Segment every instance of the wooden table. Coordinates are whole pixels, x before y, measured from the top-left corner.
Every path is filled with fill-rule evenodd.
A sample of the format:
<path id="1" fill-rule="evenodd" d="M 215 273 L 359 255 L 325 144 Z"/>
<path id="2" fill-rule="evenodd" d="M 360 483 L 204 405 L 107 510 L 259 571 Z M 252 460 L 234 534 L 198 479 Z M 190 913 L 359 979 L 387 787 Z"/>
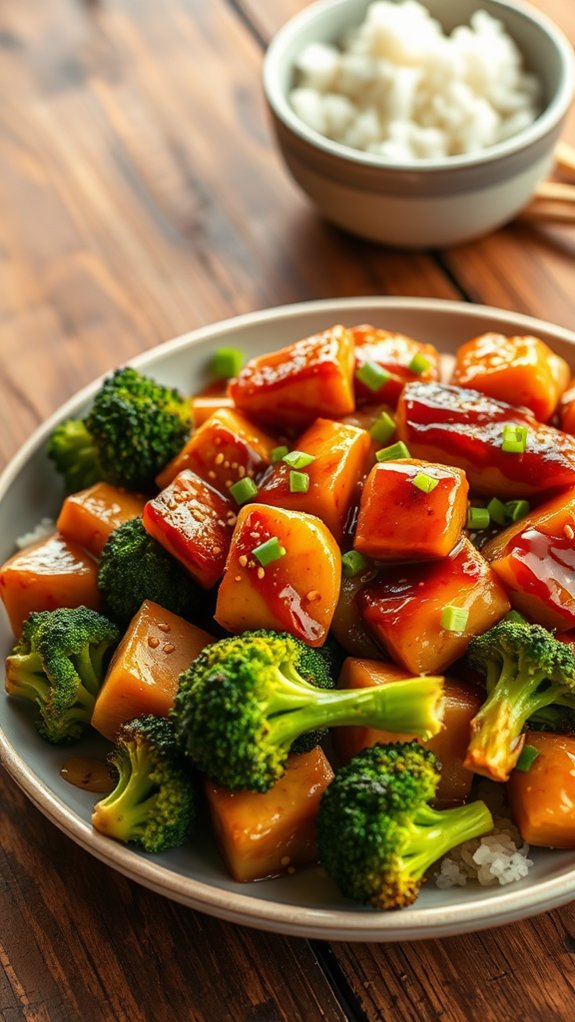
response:
<path id="1" fill-rule="evenodd" d="M 574 227 L 517 224 L 474 244 L 443 252 L 402 254 L 353 240 L 323 223 L 288 179 L 272 144 L 260 88 L 262 53 L 273 32 L 305 3 L 295 0 L 6 0 L 0 4 L 0 377 L 2 408 L 0 459 L 3 463 L 37 424 L 80 386 L 143 350 L 180 333 L 237 313 L 305 299 L 353 295 L 392 294 L 464 299 L 527 312 L 574 328 Z M 246 931 L 182 908 L 123 879 L 74 846 L 31 806 L 8 777 L 0 775 L 0 1016 L 4 1021 L 203 1020 L 404 1022 L 479 1020 L 572 1020 L 575 1016 L 575 906 L 502 929 L 459 938 L 393 946 L 329 944 Z M 573 0 L 538 0 L 575 39 Z M 566 135 L 575 142 L 574 122 Z"/>

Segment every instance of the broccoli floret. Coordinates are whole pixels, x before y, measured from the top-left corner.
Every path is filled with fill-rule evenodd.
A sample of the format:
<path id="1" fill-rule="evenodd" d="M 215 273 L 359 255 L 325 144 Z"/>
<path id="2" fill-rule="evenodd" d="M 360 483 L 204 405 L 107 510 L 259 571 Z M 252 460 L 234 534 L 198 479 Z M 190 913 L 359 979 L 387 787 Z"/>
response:
<path id="1" fill-rule="evenodd" d="M 557 734 L 570 735 L 575 734 L 575 706 L 552 704 L 539 710 L 528 719 L 528 730 L 550 731 Z"/>
<path id="2" fill-rule="evenodd" d="M 71 420 L 57 427 L 49 443 L 48 453 L 63 476 L 68 491 L 88 486 L 100 479 L 133 490 L 152 491 L 156 474 L 180 451 L 190 432 L 190 403 L 176 390 L 162 385 L 132 368 L 126 367 L 115 371 L 102 385 L 85 420 Z"/>
<path id="3" fill-rule="evenodd" d="M 419 678 L 361 690 L 329 690 L 318 688 L 311 679 L 324 678 L 325 662 L 320 653 L 290 634 L 260 630 L 221 640 L 205 648 L 181 676 L 173 712 L 178 738 L 183 748 L 200 769 L 218 783 L 232 790 L 267 791 L 283 773 L 292 742 L 301 735 L 316 728 L 340 725 L 361 725 L 430 737 L 441 729 L 443 678 Z"/>
<path id="4" fill-rule="evenodd" d="M 143 714 L 120 727 L 115 746 L 107 760 L 118 772 L 118 783 L 112 792 L 94 806 L 92 818 L 93 826 L 100 832 L 125 843 L 133 843 L 147 852 L 154 853 L 181 846 L 187 840 L 198 809 L 198 783 L 194 771 L 184 760 L 176 744 L 173 725 L 168 719 Z"/>
<path id="5" fill-rule="evenodd" d="M 481 800 L 462 807 L 438 811 L 427 804 L 434 798 L 440 775 L 440 763 L 432 752 L 415 742 L 374 745 L 362 751 L 345 767 L 338 771 L 322 798 L 317 821 L 318 853 L 321 862 L 344 896 L 379 909 L 397 909 L 411 904 L 417 897 L 426 872 L 432 864 L 458 844 L 493 830 L 493 818 Z"/>
<path id="6" fill-rule="evenodd" d="M 298 665 L 298 670 L 303 680 L 323 689 L 333 689 L 335 685 L 335 679 L 339 671 L 340 664 L 336 645 L 330 641 L 329 636 L 326 644 L 314 651 L 306 646 Z M 291 744 L 290 753 L 299 754 L 309 752 L 324 740 L 328 733 L 328 728 L 316 728 L 301 735 Z"/>
<path id="7" fill-rule="evenodd" d="M 90 487 L 104 478 L 104 473 L 94 441 L 83 422 L 79 420 L 67 420 L 57 426 L 50 438 L 47 453 L 54 463 L 59 473 L 64 477 L 66 492 L 71 493 Z"/>
<path id="8" fill-rule="evenodd" d="M 466 760 L 466 767 L 497 781 L 506 781 L 518 758 L 524 743 L 523 728 L 529 718 L 551 704 L 573 701 L 575 694 L 575 656 L 569 646 L 555 639 L 551 633 L 540 625 L 504 620 L 470 642 L 468 649 L 468 662 L 471 668 L 485 675 L 488 697 L 471 723 L 471 737 Z"/>
<path id="9" fill-rule="evenodd" d="M 119 640 L 120 634 L 116 626 L 104 616 L 84 606 L 72 609 L 63 608 L 52 611 L 32 612 L 24 623 L 21 637 L 6 660 L 6 689 L 9 694 L 35 703 L 40 708 L 36 726 L 42 737 L 53 743 L 70 743 L 78 739 L 90 722 L 95 701 L 104 677 L 107 655 Z"/>
<path id="10" fill-rule="evenodd" d="M 141 518 L 135 518 L 123 523 L 112 532 L 102 551 L 98 575 L 98 586 L 102 593 L 106 612 L 121 625 L 127 625 L 144 600 L 148 599 L 181 616 L 188 617 L 201 602 L 203 598 L 196 583 L 182 565 L 167 553 L 162 546 L 145 531 Z"/>

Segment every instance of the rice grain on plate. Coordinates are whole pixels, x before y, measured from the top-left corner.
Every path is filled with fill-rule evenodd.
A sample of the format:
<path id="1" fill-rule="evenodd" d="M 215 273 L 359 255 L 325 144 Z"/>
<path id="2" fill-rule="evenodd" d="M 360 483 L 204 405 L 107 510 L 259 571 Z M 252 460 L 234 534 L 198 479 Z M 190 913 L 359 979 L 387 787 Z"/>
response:
<path id="1" fill-rule="evenodd" d="M 524 70 L 521 52 L 499 21 L 480 9 L 472 15 L 469 26 L 458 26 L 449 36 L 424 6 L 415 0 L 396 3 L 389 0 L 375 0 L 368 8 L 364 22 L 348 34 L 340 49 L 325 43 L 311 43 L 302 51 L 296 63 L 297 84 L 289 96 L 294 111 L 309 127 L 339 143 L 398 161 L 429 159 L 474 152 L 504 140 L 533 122 L 539 111 L 540 85 L 536 78 Z"/>
<path id="2" fill-rule="evenodd" d="M 45 517 L 31 530 L 17 538 L 15 542 L 18 549 L 23 549 L 45 538 L 53 533 L 57 527 L 53 519 Z"/>

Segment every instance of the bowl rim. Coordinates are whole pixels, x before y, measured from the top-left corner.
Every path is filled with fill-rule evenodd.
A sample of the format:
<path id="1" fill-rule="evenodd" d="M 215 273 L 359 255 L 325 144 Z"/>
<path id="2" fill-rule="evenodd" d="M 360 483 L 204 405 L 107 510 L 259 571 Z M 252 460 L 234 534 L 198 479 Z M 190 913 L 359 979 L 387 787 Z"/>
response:
<path id="1" fill-rule="evenodd" d="M 284 125 L 305 143 L 329 156 L 353 165 L 389 173 L 412 174 L 420 172 L 425 175 L 451 172 L 459 169 L 479 167 L 493 163 L 522 151 L 541 140 L 559 124 L 568 111 L 575 94 L 575 53 L 565 33 L 546 15 L 522 0 L 488 0 L 489 4 L 501 10 L 502 21 L 505 10 L 511 10 L 533 25 L 553 43 L 561 66 L 561 80 L 559 88 L 536 119 L 529 125 L 507 139 L 474 153 L 401 162 L 397 162 L 335 142 L 306 125 L 292 109 L 279 83 L 277 72 L 284 50 L 300 33 L 304 28 L 313 23 L 332 7 L 345 7 L 353 0 L 316 0 L 285 23 L 270 41 L 263 60 L 262 79 L 264 94 L 273 113 Z"/>
<path id="2" fill-rule="evenodd" d="M 0 725 L 0 763 L 35 806 L 68 837 L 106 865 L 155 892 L 197 910 L 237 924 L 292 936 L 350 942 L 387 941 L 437 938 L 495 927 L 561 906 L 575 898 L 575 867 L 566 874 L 541 880 L 535 885 L 498 891 L 493 899 L 472 898 L 463 903 L 423 909 L 416 907 L 401 914 L 303 906 L 296 903 L 253 898 L 180 873 L 95 832 L 76 811 L 55 794 L 27 762 Z M 216 321 L 140 353 L 125 363 L 150 370 L 167 355 L 190 348 L 225 332 L 259 323 L 273 323 L 276 319 L 288 320 L 319 312 L 331 315 L 350 314 L 369 305 L 383 312 L 396 308 L 468 317 L 490 315 L 513 328 L 532 333 L 542 331 L 575 347 L 575 332 L 525 314 L 484 305 L 446 299 L 367 295 L 366 296 L 316 300 L 277 306 Z M 0 499 L 34 454 L 38 452 L 57 423 L 75 413 L 95 392 L 106 372 L 75 393 L 34 430 L 0 474 Z"/>

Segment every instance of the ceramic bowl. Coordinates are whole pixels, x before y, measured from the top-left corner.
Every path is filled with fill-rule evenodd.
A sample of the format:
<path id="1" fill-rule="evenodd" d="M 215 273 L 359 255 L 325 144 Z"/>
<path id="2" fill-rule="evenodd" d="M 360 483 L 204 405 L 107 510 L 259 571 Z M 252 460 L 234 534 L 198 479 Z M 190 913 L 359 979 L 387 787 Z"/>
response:
<path id="1" fill-rule="evenodd" d="M 295 60 L 309 42 L 338 43 L 349 29 L 363 20 L 370 0 L 323 0 L 306 8 L 286 24 L 273 39 L 264 59 L 263 85 L 278 146 L 289 172 L 327 220 L 354 234 L 373 241 L 408 248 L 441 247 L 472 240 L 513 219 L 528 202 L 538 183 L 548 175 L 553 165 L 553 151 L 574 93 L 575 83 L 575 62 L 569 41 L 549 19 L 530 6 L 509 0 L 426 0 L 426 5 L 447 31 L 465 23 L 479 6 L 500 20 L 520 48 L 527 68 L 541 81 L 543 96 L 541 113 L 533 123 L 505 141 L 474 154 L 398 163 L 336 143 L 307 127 L 290 106 L 288 95 L 293 85 Z"/>

